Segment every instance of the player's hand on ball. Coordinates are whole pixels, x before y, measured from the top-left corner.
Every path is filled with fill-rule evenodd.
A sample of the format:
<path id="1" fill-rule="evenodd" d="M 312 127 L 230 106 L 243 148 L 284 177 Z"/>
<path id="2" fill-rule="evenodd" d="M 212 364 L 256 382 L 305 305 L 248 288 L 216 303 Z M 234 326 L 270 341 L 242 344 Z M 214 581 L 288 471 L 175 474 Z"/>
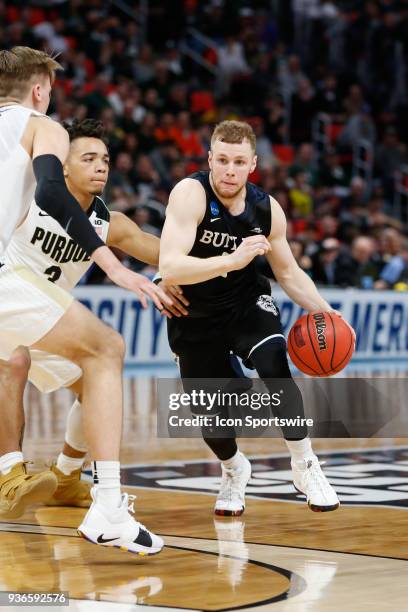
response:
<path id="1" fill-rule="evenodd" d="M 342 313 L 336 310 L 332 309 L 331 308 L 328 312 L 337 316 L 340 317 L 349 328 L 352 334 L 354 341 L 354 346 L 356 342 L 356 334 L 354 329 L 348 321 L 343 317 Z"/>
<path id="2" fill-rule="evenodd" d="M 164 292 L 168 297 L 170 297 L 173 303 L 173 306 L 169 306 L 161 313 L 169 318 L 172 318 L 172 315 L 179 317 L 188 315 L 188 311 L 185 307 L 189 306 L 189 301 L 184 297 L 182 289 L 178 285 L 174 285 L 166 286 L 162 280 L 158 285 Z"/>
<path id="3" fill-rule="evenodd" d="M 109 275 L 110 279 L 117 285 L 129 290 L 135 293 L 141 301 L 143 308 L 147 308 L 147 296 L 151 299 L 157 308 L 161 310 L 165 307 L 169 307 L 173 306 L 173 301 L 163 290 L 152 282 L 146 277 L 140 274 L 134 272 L 120 265 Z"/>
<path id="4" fill-rule="evenodd" d="M 271 250 L 270 244 L 264 235 L 257 235 L 255 236 L 251 236 L 243 239 L 241 243 L 235 251 L 229 256 L 233 264 L 232 270 L 239 270 L 247 266 L 257 255 L 264 255 Z"/>

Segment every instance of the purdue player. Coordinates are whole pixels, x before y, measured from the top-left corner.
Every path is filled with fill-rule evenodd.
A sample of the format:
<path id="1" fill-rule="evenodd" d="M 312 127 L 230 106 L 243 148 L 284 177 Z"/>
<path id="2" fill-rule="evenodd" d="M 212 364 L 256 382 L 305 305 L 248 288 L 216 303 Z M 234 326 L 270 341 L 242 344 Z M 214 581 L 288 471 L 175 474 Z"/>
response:
<path id="1" fill-rule="evenodd" d="M 127 497 L 120 492 L 119 453 L 121 435 L 123 342 L 120 336 L 102 323 L 61 288 L 24 267 L 5 264 L 0 271 L 0 345 L 6 358 L 0 365 L 2 424 L 0 435 L 0 517 L 19 517 L 29 503 L 45 500 L 52 495 L 57 485 L 55 475 L 48 473 L 32 476 L 27 475 L 21 449 L 23 418 L 22 394 L 29 364 L 29 354 L 18 345 L 28 345 L 47 352 L 51 345 L 54 353 L 73 361 L 82 369 L 84 380 L 83 411 L 86 435 L 94 462 L 98 485 L 94 490 L 97 509 L 89 520 L 91 528 L 115 535 L 115 543 L 135 552 L 158 552 L 163 546 L 162 540 L 144 530 L 127 512 Z M 145 277 L 133 273 L 122 266 L 90 225 L 88 219 L 66 187 L 62 167 L 69 149 L 68 133 L 61 126 L 44 115 L 48 107 L 52 83 L 59 64 L 44 52 L 24 47 L 16 47 L 8 51 L 0 51 L 0 179 L 2 186 L 2 202 L 0 208 L 0 252 L 4 251 L 15 229 L 23 221 L 35 193 L 38 206 L 46 213 L 54 217 L 68 233 L 107 273 L 114 282 L 135 292 L 146 307 L 146 295 L 150 296 L 159 308 L 170 299 Z"/>
<path id="2" fill-rule="evenodd" d="M 257 255 L 265 255 L 279 284 L 293 300 L 307 311 L 332 311 L 331 307 L 321 296 L 312 281 L 296 264 L 286 240 L 286 219 L 278 203 L 261 189 L 248 182 L 248 176 L 256 167 L 255 136 L 249 124 L 235 121 L 224 121 L 216 127 L 212 136 L 209 157 L 209 172 L 199 172 L 179 182 L 171 192 L 161 241 L 160 272 L 164 282 L 180 284 L 190 304 L 188 317 L 167 321 L 170 347 L 178 355 L 181 375 L 187 391 L 193 379 L 235 378 L 230 363 L 230 352 L 242 357 L 259 375 L 273 392 L 272 378 L 287 379 L 285 400 L 277 411 L 279 417 L 303 416 L 303 407 L 300 393 L 291 376 L 286 356 L 285 341 L 277 308 L 271 296 L 269 282 L 256 271 L 254 260 Z M 297 431 L 282 428 L 290 454 L 295 487 L 306 495 L 309 506 L 316 511 L 335 510 L 339 504 L 337 495 L 326 479 L 314 454 L 305 427 Z M 211 429 L 203 430 L 204 440 L 222 462 L 222 481 L 214 512 L 220 515 L 241 515 L 245 506 L 244 491 L 251 474 L 250 463 L 238 449 L 234 437 L 211 437 Z"/>
<path id="3" fill-rule="evenodd" d="M 157 265 L 159 258 L 159 238 L 142 231 L 122 213 L 109 211 L 100 195 L 107 181 L 109 168 L 109 156 L 104 136 L 103 125 L 99 122 L 88 119 L 65 126 L 70 137 L 70 151 L 64 166 L 64 176 L 68 188 L 88 217 L 90 222 L 103 241 L 148 264 Z M 50 469 L 58 481 L 57 490 L 47 504 L 86 507 L 92 503 L 88 484 L 80 481 L 81 470 L 87 448 L 81 421 L 82 371 L 77 365 L 57 355 L 39 350 L 30 349 L 31 367 L 28 378 L 42 392 L 51 392 L 62 387 L 69 387 L 78 397 L 69 411 L 66 438 L 63 451 L 59 456 L 57 464 Z M 68 291 L 72 290 L 92 264 L 90 258 L 79 245 L 66 234 L 54 219 L 42 211 L 33 201 L 26 218 L 16 231 L 0 263 L 10 266 L 23 265 Z M 188 314 L 183 305 L 189 305 L 177 287 L 168 287 L 174 303 L 167 307 L 170 315 L 180 316 Z"/>

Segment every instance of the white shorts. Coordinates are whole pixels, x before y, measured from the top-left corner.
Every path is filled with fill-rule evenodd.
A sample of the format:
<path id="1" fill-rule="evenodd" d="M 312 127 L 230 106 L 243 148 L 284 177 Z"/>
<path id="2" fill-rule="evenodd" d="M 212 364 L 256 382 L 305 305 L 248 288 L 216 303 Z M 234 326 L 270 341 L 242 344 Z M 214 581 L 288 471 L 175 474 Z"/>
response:
<path id="1" fill-rule="evenodd" d="M 68 387 L 82 377 L 82 369 L 72 362 L 60 356 L 48 353 L 34 349 L 30 349 L 31 360 L 31 366 L 28 377 L 30 381 L 43 393 L 48 393 L 64 387 Z"/>
<path id="2" fill-rule="evenodd" d="M 36 343 L 50 331 L 62 317 L 74 300 L 69 293 L 23 266 L 17 266 L 0 270 L 0 358 L 9 359 L 14 349 L 20 345 L 29 347 Z M 32 349 L 31 354 L 33 361 L 29 374 L 29 378 L 41 391 L 48 392 L 64 386 L 69 386 L 82 375 L 81 368 L 61 357 Z"/>

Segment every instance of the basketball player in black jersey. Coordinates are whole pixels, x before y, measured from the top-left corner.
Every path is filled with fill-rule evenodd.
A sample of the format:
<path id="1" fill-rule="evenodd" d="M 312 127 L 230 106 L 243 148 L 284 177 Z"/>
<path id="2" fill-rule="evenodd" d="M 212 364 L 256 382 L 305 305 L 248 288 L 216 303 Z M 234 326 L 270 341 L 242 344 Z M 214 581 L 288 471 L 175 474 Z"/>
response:
<path id="1" fill-rule="evenodd" d="M 286 354 L 286 347 L 278 310 L 271 295 L 270 283 L 257 272 L 254 259 L 259 255 L 265 255 L 279 284 L 289 297 L 307 311 L 332 311 L 331 307 L 319 293 L 313 282 L 297 265 L 286 239 L 286 218 L 278 202 L 258 187 L 248 182 L 248 176 L 256 167 L 255 136 L 249 124 L 235 121 L 224 121 L 216 127 L 212 137 L 209 155 L 209 172 L 199 172 L 179 182 L 171 192 L 161 241 L 160 272 L 165 283 L 181 285 L 190 304 L 188 317 L 167 321 L 170 346 L 178 357 L 181 375 L 188 390 L 189 379 L 233 379 L 236 375 L 231 366 L 230 353 L 237 355 L 253 368 L 271 390 L 272 379 L 287 379 L 287 398 L 276 415 L 280 417 L 303 416 L 303 406 L 300 392 L 291 377 Z M 282 431 L 291 456 L 291 465 L 295 487 L 304 494 L 311 509 L 317 511 L 335 510 L 339 504 L 336 493 L 327 480 L 313 451 L 305 427 L 293 431 L 283 427 Z M 222 463 L 222 481 L 215 507 L 215 514 L 234 516 L 242 515 L 245 505 L 245 488 L 251 474 L 250 462 L 239 451 L 234 437 L 211 437 L 210 429 L 202 431 L 205 441 Z M 217 406 L 218 413 L 222 413 L 223 407 Z"/>

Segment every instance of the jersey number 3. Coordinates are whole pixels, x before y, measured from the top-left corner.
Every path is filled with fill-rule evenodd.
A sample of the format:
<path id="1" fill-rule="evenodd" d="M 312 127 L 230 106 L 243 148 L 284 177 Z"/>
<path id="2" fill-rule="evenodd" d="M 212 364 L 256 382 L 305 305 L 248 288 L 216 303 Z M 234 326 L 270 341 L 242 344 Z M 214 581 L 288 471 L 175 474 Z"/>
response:
<path id="1" fill-rule="evenodd" d="M 49 281 L 54 283 L 59 280 L 60 276 L 61 276 L 62 272 L 61 268 L 57 266 L 51 266 L 44 271 L 44 274 L 47 275 Z"/>

